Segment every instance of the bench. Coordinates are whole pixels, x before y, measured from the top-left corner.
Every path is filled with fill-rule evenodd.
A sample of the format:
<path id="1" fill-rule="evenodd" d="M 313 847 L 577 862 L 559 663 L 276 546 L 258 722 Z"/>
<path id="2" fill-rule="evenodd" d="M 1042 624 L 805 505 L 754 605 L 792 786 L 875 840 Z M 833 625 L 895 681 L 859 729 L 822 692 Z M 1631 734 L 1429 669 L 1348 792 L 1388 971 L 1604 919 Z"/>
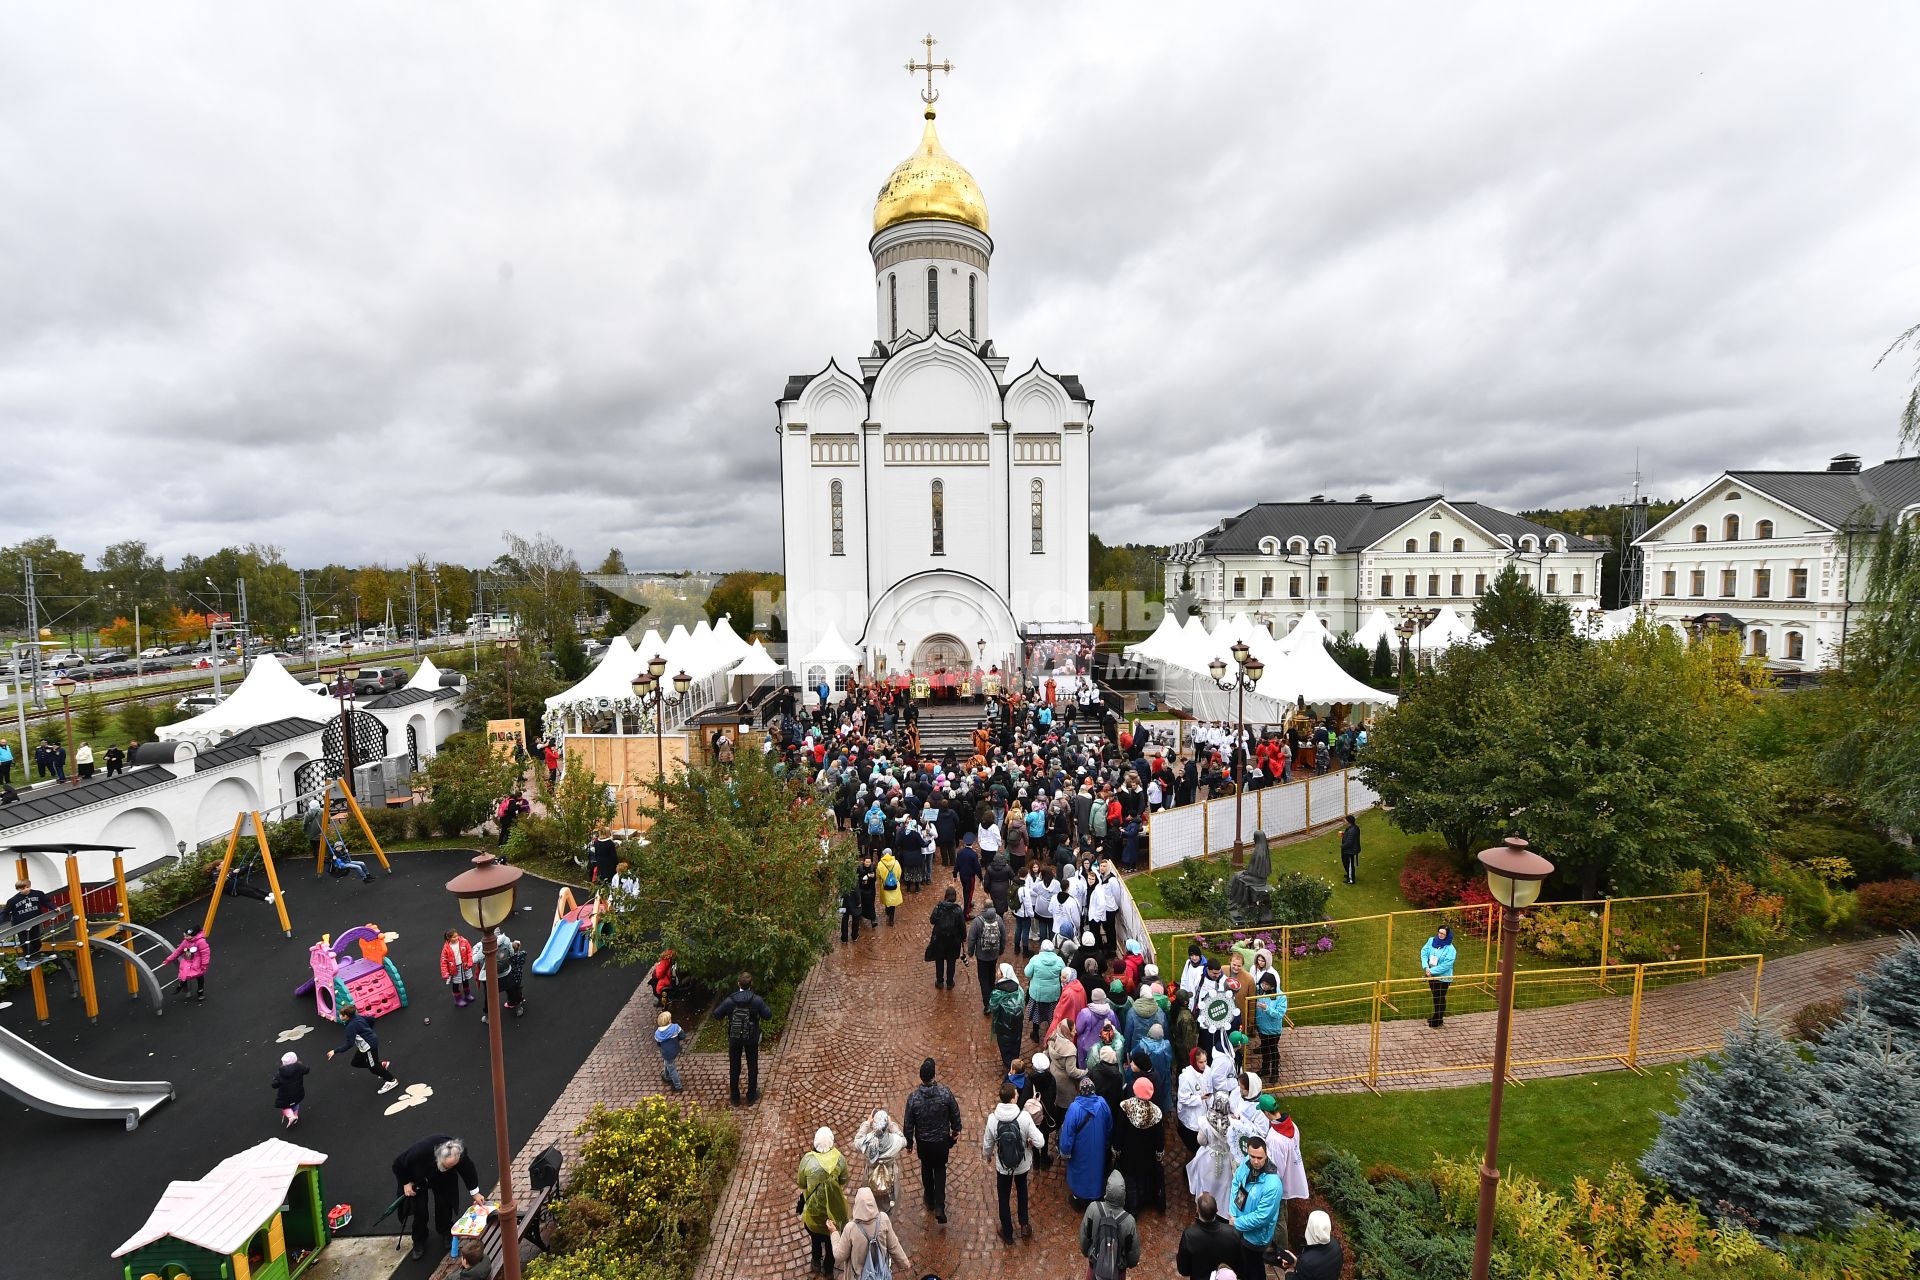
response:
<path id="1" fill-rule="evenodd" d="M 543 1252 L 546 1247 L 542 1233 L 541 1218 L 556 1189 L 551 1187 L 528 1191 L 516 1205 L 519 1222 L 519 1237 L 523 1242 L 530 1241 Z M 503 1248 L 501 1217 L 496 1213 L 489 1220 L 480 1238 L 487 1275 L 498 1278 L 503 1268 Z M 457 1262 L 453 1273 L 457 1274 Z"/>

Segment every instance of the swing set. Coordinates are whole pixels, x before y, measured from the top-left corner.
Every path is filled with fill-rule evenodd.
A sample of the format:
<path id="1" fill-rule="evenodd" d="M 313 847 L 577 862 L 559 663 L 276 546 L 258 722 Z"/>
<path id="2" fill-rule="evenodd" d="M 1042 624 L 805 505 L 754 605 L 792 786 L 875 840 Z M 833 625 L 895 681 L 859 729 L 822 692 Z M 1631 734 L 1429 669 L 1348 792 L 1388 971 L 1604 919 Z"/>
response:
<path id="1" fill-rule="evenodd" d="M 292 937 L 291 924 L 263 820 L 259 809 L 237 813 L 215 881 L 202 932 L 210 935 L 221 899 L 233 873 L 233 865 L 244 826 L 250 821 L 271 891 L 271 896 L 284 936 Z M 339 778 L 329 781 L 318 797 L 321 805 L 321 836 L 315 862 L 315 876 L 324 875 L 326 854 L 331 838 L 331 801 L 336 788 L 382 867 L 391 875 L 392 867 L 353 795 Z"/>

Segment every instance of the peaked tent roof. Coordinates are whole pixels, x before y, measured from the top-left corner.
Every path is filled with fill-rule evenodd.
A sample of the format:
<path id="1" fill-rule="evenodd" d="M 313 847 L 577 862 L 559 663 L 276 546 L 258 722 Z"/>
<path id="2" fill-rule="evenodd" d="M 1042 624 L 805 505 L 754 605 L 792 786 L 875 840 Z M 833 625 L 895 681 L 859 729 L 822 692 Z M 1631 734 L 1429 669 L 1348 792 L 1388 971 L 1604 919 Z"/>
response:
<path id="1" fill-rule="evenodd" d="M 1412 640 L 1412 648 L 1418 652 L 1440 652 L 1457 644 L 1473 642 L 1474 636 L 1473 627 L 1449 605 L 1442 605 L 1429 623 L 1417 631 Z"/>
<path id="2" fill-rule="evenodd" d="M 189 739 L 208 742 L 256 726 L 293 718 L 310 719 L 322 718 L 324 706 L 311 691 L 300 683 L 270 654 L 256 658 L 252 668 L 236 690 L 219 705 L 189 719 L 160 727 L 155 737 L 166 741 Z"/>
<path id="3" fill-rule="evenodd" d="M 1171 609 L 1165 609 L 1159 623 L 1148 638 L 1126 649 L 1122 656 L 1137 660 L 1163 661 L 1178 643 L 1181 627 Z"/>
<path id="4" fill-rule="evenodd" d="M 716 651 L 727 661 L 744 659 L 753 647 L 735 632 L 730 623 L 730 615 L 723 615 L 712 627 L 713 643 Z"/>
<path id="5" fill-rule="evenodd" d="M 799 660 L 799 665 L 803 667 L 812 665 L 829 666 L 859 666 L 862 661 L 860 654 L 849 645 L 840 634 L 836 624 L 829 622 L 827 629 L 813 649 Z"/>
<path id="6" fill-rule="evenodd" d="M 1370 703 L 1380 705 L 1395 705 L 1398 697 L 1373 688 L 1349 675 L 1321 644 L 1304 643 L 1281 655 L 1278 662 L 1269 664 L 1254 692 L 1283 706 L 1292 706 L 1299 698 L 1316 705 L 1339 703 Z"/>
<path id="7" fill-rule="evenodd" d="M 432 692 L 437 692 L 440 686 L 440 670 L 433 662 L 430 656 L 423 655 L 419 666 L 414 674 L 403 687 L 409 689 L 422 689 Z"/>
<path id="8" fill-rule="evenodd" d="M 618 701 L 632 698 L 631 681 L 644 664 L 623 636 L 616 636 L 610 643 L 600 662 L 572 687 L 547 699 L 545 706 L 557 708 L 585 703 L 596 703 L 601 699 Z"/>
<path id="9" fill-rule="evenodd" d="M 1280 652 L 1291 653 L 1304 646 L 1314 644 L 1324 648 L 1333 637 L 1323 621 L 1315 611 L 1310 609 L 1303 614 L 1290 632 L 1277 643 Z"/>
<path id="10" fill-rule="evenodd" d="M 784 669 L 771 656 L 759 640 L 755 639 L 748 647 L 747 655 L 729 674 L 733 676 L 767 676 L 779 674 Z"/>
<path id="11" fill-rule="evenodd" d="M 1364 624 L 1353 635 L 1353 641 L 1370 650 L 1376 646 L 1380 638 L 1388 638 L 1390 645 L 1396 632 L 1396 624 L 1384 608 L 1376 605 Z"/>
<path id="12" fill-rule="evenodd" d="M 234 1253 L 245 1247 L 252 1234 L 285 1203 L 288 1186 L 301 1168 L 322 1165 L 328 1155 L 273 1137 L 223 1160 L 201 1179 L 171 1181 L 144 1225 L 111 1255 L 118 1258 L 168 1236 L 221 1255 Z"/>

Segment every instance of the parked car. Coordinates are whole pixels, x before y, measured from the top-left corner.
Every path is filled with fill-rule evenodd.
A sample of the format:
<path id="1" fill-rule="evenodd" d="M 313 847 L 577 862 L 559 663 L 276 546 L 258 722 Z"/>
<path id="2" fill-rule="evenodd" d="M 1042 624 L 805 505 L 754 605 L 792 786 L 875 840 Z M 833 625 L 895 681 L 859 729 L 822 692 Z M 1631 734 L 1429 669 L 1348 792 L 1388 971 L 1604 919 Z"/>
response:
<path id="1" fill-rule="evenodd" d="M 398 667 L 386 666 L 367 666 L 360 669 L 353 688 L 357 696 L 375 696 L 396 690 L 404 686 L 408 677 L 405 671 Z"/>
<path id="2" fill-rule="evenodd" d="M 171 656 L 172 650 L 165 646 L 150 646 L 140 652 L 139 657 L 144 660 L 154 660 Z"/>

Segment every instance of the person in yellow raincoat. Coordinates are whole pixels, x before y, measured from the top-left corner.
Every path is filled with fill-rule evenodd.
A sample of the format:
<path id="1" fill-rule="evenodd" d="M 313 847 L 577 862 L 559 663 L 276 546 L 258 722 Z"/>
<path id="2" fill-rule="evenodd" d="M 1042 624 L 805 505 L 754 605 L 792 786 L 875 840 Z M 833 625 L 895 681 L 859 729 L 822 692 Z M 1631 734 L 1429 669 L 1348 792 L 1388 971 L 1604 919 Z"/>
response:
<path id="1" fill-rule="evenodd" d="M 817 1274 L 832 1275 L 832 1244 L 833 1224 L 849 1221 L 850 1213 L 845 1189 L 849 1176 L 849 1164 L 845 1156 L 836 1149 L 832 1130 L 822 1126 L 816 1132 L 811 1149 L 799 1162 L 796 1181 L 801 1190 L 797 1208 L 803 1224 L 809 1235 L 812 1250 L 811 1267 Z"/>
<path id="2" fill-rule="evenodd" d="M 895 913 L 903 898 L 904 871 L 901 864 L 890 848 L 885 850 L 876 867 L 876 879 L 880 904 L 884 907 L 889 927 L 895 923 Z"/>

